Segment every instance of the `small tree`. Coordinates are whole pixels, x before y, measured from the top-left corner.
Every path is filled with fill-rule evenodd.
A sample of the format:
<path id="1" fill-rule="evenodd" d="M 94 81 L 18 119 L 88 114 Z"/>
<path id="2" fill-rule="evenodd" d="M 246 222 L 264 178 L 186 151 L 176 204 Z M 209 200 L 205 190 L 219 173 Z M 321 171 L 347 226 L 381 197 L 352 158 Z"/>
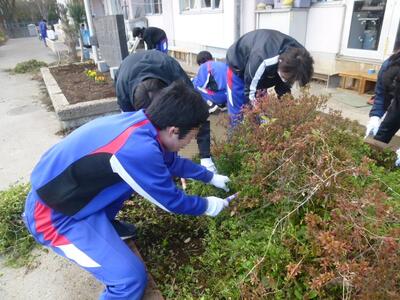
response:
<path id="1" fill-rule="evenodd" d="M 81 61 L 83 61 L 83 44 L 82 37 L 80 29 L 80 24 L 82 24 L 85 20 L 85 9 L 83 4 L 81 0 L 70 0 L 67 5 L 67 7 L 69 15 L 73 21 L 73 25 L 76 32 L 79 40 L 79 44 L 81 51 Z"/>
<path id="2" fill-rule="evenodd" d="M 69 49 L 69 58 L 70 62 L 73 62 L 77 60 L 76 42 L 77 36 L 77 31 L 76 31 L 74 26 L 70 24 L 70 21 L 68 15 L 68 11 L 66 7 L 62 4 L 59 4 L 58 7 L 60 19 L 62 25 L 62 29 L 65 35 L 65 43 Z"/>

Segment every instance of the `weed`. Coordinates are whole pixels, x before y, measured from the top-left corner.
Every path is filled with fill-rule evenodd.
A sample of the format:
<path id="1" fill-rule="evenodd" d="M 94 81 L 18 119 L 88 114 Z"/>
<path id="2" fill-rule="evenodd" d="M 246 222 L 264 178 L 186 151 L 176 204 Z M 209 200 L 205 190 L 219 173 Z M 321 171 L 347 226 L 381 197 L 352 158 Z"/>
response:
<path id="1" fill-rule="evenodd" d="M 47 63 L 33 59 L 31 60 L 25 61 L 17 64 L 12 71 L 14 73 L 18 74 L 22 74 L 29 73 L 38 72 L 41 67 L 46 67 L 47 65 Z"/>
<path id="2" fill-rule="evenodd" d="M 30 188 L 29 185 L 24 184 L 20 184 L 11 187 L 8 189 L 0 192 L 0 254 L 6 256 L 6 263 L 13 266 L 20 266 L 25 265 L 30 259 L 30 251 L 35 247 L 35 241 L 26 228 L 22 219 L 21 215 L 24 209 L 25 200 Z"/>

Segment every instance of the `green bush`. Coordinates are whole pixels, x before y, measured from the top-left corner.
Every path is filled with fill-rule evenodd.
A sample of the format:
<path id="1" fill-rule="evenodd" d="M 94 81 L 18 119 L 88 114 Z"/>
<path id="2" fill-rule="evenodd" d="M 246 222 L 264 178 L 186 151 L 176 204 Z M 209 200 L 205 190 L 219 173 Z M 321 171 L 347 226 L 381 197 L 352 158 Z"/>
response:
<path id="1" fill-rule="evenodd" d="M 13 70 L 12 68 L 12 72 L 19 74 L 30 73 L 40 71 L 38 70 L 42 67 L 46 67 L 47 65 L 47 63 L 33 59 L 31 60 L 25 61 L 17 64 Z"/>
<path id="2" fill-rule="evenodd" d="M 365 145 L 362 138 L 362 132 L 357 124 L 343 119 L 338 113 L 322 114 L 317 111 L 324 107 L 326 99 L 305 93 L 296 99 L 289 96 L 282 100 L 271 97 L 259 100 L 255 108 L 246 112 L 243 124 L 236 129 L 229 141 L 222 141 L 213 146 L 213 154 L 220 172 L 230 176 L 232 189 L 240 193 L 239 199 L 233 201 L 229 209 L 216 218 L 195 218 L 170 216 L 153 207 L 141 204 L 136 200 L 124 212 L 124 218 L 140 225 L 139 247 L 149 269 L 165 297 L 179 299 L 197 298 L 212 299 L 338 299 L 346 298 L 375 299 L 395 299 L 400 293 L 400 244 L 400 193 L 399 170 L 393 170 L 394 153 L 380 153 Z M 216 192 L 206 184 L 190 183 L 189 192 L 212 196 Z"/>
<path id="3" fill-rule="evenodd" d="M 26 264 L 30 257 L 30 252 L 33 248 L 35 244 L 33 237 L 29 233 L 25 226 L 21 217 L 24 207 L 25 200 L 30 188 L 29 185 L 23 184 L 19 185 L 15 185 L 4 191 L 0 191 L 0 254 L 5 256 L 7 263 L 14 266 L 18 266 Z"/>
<path id="4" fill-rule="evenodd" d="M 0 29 L 0 45 L 1 45 L 6 42 L 7 38 L 4 32 Z"/>

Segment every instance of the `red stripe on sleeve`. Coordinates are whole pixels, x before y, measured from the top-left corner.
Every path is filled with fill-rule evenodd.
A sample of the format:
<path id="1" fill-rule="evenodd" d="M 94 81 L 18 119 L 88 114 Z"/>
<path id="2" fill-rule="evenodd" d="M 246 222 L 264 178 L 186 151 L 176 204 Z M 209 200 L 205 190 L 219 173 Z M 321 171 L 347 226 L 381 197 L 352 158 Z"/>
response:
<path id="1" fill-rule="evenodd" d="M 108 144 L 92 152 L 92 154 L 101 153 L 106 153 L 115 154 L 125 143 L 134 130 L 150 122 L 146 119 L 128 128 Z"/>

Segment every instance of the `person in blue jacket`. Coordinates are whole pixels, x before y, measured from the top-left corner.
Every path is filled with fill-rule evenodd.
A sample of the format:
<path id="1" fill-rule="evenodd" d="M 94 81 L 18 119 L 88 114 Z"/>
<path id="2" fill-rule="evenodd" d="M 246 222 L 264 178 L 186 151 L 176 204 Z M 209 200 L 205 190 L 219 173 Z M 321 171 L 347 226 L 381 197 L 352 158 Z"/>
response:
<path id="1" fill-rule="evenodd" d="M 45 46 L 47 47 L 47 41 L 46 43 L 47 33 L 47 21 L 46 19 L 42 19 L 39 23 L 39 30 L 41 38 L 43 41 Z"/>
<path id="2" fill-rule="evenodd" d="M 224 110 L 226 109 L 227 96 L 226 91 L 226 81 L 227 65 L 222 62 L 214 61 L 211 53 L 207 51 L 200 51 L 197 56 L 197 63 L 200 67 L 196 76 L 192 81 L 194 86 L 201 94 L 203 98 L 209 106 L 209 112 L 211 113 L 216 111 L 217 109 Z"/>
<path id="3" fill-rule="evenodd" d="M 227 200 L 215 197 L 203 197 L 186 194 L 174 184 L 173 177 L 189 178 L 202 181 L 227 190 L 228 177 L 212 173 L 202 166 L 177 156 L 176 152 L 188 144 L 196 134 L 199 126 L 208 119 L 208 109 L 198 92 L 181 82 L 175 82 L 163 90 L 145 111 L 129 112 L 96 119 L 79 128 L 45 152 L 31 174 L 31 190 L 27 197 L 23 217 L 28 229 L 38 242 L 85 269 L 105 285 L 105 289 L 99 299 L 140 299 L 143 295 L 147 281 L 145 266 L 121 239 L 115 226 L 115 216 L 132 193 L 137 193 L 160 208 L 171 213 L 199 216 L 204 215 L 215 217 L 228 205 Z"/>
<path id="4" fill-rule="evenodd" d="M 186 73 L 175 59 L 159 51 L 153 50 L 135 53 L 126 57 L 122 62 L 116 75 L 115 86 L 117 101 L 122 111 L 134 111 L 148 107 L 155 96 L 165 87 L 177 80 L 183 80 L 189 87 L 193 88 L 193 85 Z M 201 126 L 197 137 L 197 141 L 201 164 L 205 166 L 212 172 L 218 172 L 211 157 L 211 133 L 210 122 L 206 121 Z"/>
<path id="5" fill-rule="evenodd" d="M 227 77 L 228 111 L 231 118 L 231 123 L 233 126 L 240 121 L 242 107 L 248 103 L 252 104 L 255 100 L 257 91 L 273 87 L 278 95 L 278 97 L 290 92 L 292 86 L 295 82 L 299 82 L 300 86 L 304 86 L 311 80 L 313 72 L 313 59 L 308 51 L 297 41 L 293 38 L 278 31 L 266 29 L 259 29 L 245 34 L 236 41 L 227 51 L 226 60 L 228 66 Z"/>
<path id="6" fill-rule="evenodd" d="M 383 120 L 383 117 L 388 110 L 392 100 L 389 91 L 385 92 L 384 75 L 388 69 L 392 61 L 395 61 L 397 55 L 400 51 L 400 39 L 395 44 L 393 54 L 387 59 L 383 63 L 379 71 L 376 84 L 374 102 L 369 114 L 369 120 L 367 124 L 366 134 L 365 135 L 366 137 L 370 135 L 375 136 L 376 139 L 386 143 L 390 141 L 395 132 L 392 134 L 387 132 L 394 130 L 388 130 L 388 125 L 386 121 L 384 125 L 381 129 L 381 124 Z M 378 136 L 375 135 L 380 131 Z"/>

